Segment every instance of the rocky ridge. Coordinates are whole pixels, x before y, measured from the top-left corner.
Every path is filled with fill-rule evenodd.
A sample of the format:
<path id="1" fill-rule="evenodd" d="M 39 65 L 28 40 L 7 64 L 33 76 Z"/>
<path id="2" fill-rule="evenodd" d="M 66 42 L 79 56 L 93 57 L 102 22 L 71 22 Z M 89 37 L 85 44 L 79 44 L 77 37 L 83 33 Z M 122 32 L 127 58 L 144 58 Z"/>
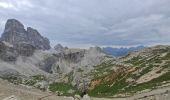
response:
<path id="1" fill-rule="evenodd" d="M 102 97 L 121 97 L 125 98 L 125 97 L 129 100 L 131 100 L 127 98 L 130 96 L 140 95 L 141 97 L 136 98 L 135 100 L 149 100 L 152 98 L 162 98 L 161 93 L 158 93 L 150 96 L 146 94 L 148 94 L 157 89 L 165 88 L 165 92 L 166 91 L 166 87 L 170 87 L 169 83 L 170 81 L 170 77 L 169 79 L 170 73 L 170 63 L 169 65 L 170 59 L 170 46 L 164 45 L 159 45 L 153 47 L 145 48 L 139 51 L 133 52 L 124 57 L 122 57 L 110 60 L 103 63 L 97 66 L 91 74 L 93 75 L 93 79 L 91 82 L 89 93 L 91 96 Z M 167 93 L 162 93 L 166 95 L 165 98 L 167 99 L 155 99 L 158 100 L 168 100 L 170 96 L 165 94 Z"/>
<path id="2" fill-rule="evenodd" d="M 106 56 L 99 47 L 92 47 L 88 49 L 77 49 L 64 47 L 58 44 L 53 48 L 50 49 L 50 45 L 48 39 L 44 38 L 38 31 L 30 27 L 28 27 L 26 31 L 23 24 L 15 19 L 9 19 L 6 24 L 4 31 L 1 38 L 0 45 L 0 64 L 1 62 L 0 71 L 0 77 L 11 82 L 15 84 L 22 84 L 28 86 L 36 87 L 43 90 L 48 90 L 51 84 L 62 83 L 69 86 L 68 90 L 64 90 L 68 95 L 67 91 L 69 94 L 73 93 L 77 91 L 76 89 L 83 91 L 87 88 L 91 80 L 91 76 L 87 77 L 88 75 L 94 67 L 96 65 L 102 62 L 106 58 Z"/>
<path id="3" fill-rule="evenodd" d="M 4 41 L 9 43 L 15 45 L 22 43 L 26 43 L 30 44 L 36 48 L 36 49 L 40 49 L 47 50 L 51 48 L 50 45 L 50 43 L 48 39 L 40 35 L 40 34 L 37 30 L 30 27 L 28 27 L 26 31 L 26 29 L 24 29 L 24 25 L 22 23 L 15 19 L 9 19 L 8 21 L 7 19 L 7 23 L 6 21 L 4 32 L 3 32 L 1 37 L 1 41 Z"/>
<path id="4" fill-rule="evenodd" d="M 4 32 L 2 35 L 0 43 L 0 76 L 3 80 L 7 80 L 12 83 L 26 87 L 33 88 L 37 88 L 43 91 L 51 91 L 59 95 L 74 95 L 79 92 L 84 94 L 88 93 L 90 96 L 99 97 L 120 97 L 127 98 L 134 95 L 152 91 L 152 90 L 162 88 L 165 86 L 169 87 L 170 79 L 169 80 L 170 74 L 170 46 L 161 45 L 143 49 L 139 51 L 131 52 L 126 56 L 118 58 L 113 58 L 107 55 L 98 47 L 92 47 L 88 49 L 79 49 L 63 47 L 63 46 L 59 44 L 54 47 L 50 49 L 49 41 L 45 38 L 40 35 L 37 30 L 30 28 L 24 29 L 24 25 L 15 19 L 11 19 L 7 21 Z M 141 95 L 139 99 L 142 98 L 141 100 L 145 100 L 145 96 Z"/>

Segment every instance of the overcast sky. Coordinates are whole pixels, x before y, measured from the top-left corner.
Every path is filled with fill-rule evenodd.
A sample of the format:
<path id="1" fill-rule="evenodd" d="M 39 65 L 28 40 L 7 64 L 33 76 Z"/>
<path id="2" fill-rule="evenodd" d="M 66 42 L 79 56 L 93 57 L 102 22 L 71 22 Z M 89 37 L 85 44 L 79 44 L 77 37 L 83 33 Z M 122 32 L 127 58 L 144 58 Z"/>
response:
<path id="1" fill-rule="evenodd" d="M 4 25 L 7 19 L 13 18 L 17 19 L 23 23 L 26 27 L 30 26 L 37 29 L 42 35 L 48 38 L 51 42 L 52 46 L 59 43 L 71 47 L 78 47 L 101 46 L 127 46 L 142 45 L 165 44 L 170 44 L 170 0 L 0 0 L 0 33 L 3 33 Z"/>

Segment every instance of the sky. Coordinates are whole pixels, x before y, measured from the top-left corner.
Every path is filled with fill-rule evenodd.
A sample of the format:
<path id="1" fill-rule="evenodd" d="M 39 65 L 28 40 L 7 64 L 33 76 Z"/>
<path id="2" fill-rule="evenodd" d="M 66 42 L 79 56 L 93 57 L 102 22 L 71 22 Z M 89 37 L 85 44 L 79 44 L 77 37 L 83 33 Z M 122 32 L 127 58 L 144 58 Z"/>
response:
<path id="1" fill-rule="evenodd" d="M 84 48 L 92 46 L 106 46 L 119 47 L 143 45 L 169 44 L 170 44 L 170 0 L 0 0 L 0 33 L 3 33 L 4 27 L 7 20 L 13 18 L 18 20 L 24 24 L 25 28 L 30 26 L 36 29 L 44 36 L 48 38 L 53 46 L 59 43 L 66 46 L 71 47 L 80 47 Z"/>

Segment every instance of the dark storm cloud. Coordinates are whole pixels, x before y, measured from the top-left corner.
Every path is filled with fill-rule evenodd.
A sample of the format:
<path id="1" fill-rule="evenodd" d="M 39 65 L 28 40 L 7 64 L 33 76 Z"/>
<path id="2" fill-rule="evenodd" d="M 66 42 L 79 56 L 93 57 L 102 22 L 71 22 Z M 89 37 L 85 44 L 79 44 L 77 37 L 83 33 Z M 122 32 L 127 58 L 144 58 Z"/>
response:
<path id="1" fill-rule="evenodd" d="M 52 41 L 52 45 L 59 43 L 75 47 L 80 46 L 84 47 L 85 46 L 97 45 L 102 46 L 109 45 L 118 46 L 143 45 L 149 45 L 159 43 L 169 43 L 170 41 L 170 1 L 168 0 L 0 0 L 0 31 L 2 34 L 3 30 L 5 21 L 9 18 L 15 18 L 23 22 L 26 26 L 30 26 L 35 28 L 39 30 L 43 35 L 47 37 Z"/>

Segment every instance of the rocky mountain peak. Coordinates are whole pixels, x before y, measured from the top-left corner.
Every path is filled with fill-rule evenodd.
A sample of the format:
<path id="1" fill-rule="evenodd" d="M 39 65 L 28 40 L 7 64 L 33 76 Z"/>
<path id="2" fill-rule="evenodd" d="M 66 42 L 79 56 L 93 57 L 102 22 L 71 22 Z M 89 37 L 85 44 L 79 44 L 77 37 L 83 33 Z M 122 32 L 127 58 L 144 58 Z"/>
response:
<path id="1" fill-rule="evenodd" d="M 97 53 L 103 53 L 103 52 L 101 48 L 96 46 L 97 47 L 90 47 L 89 50 L 90 52 Z"/>
<path id="2" fill-rule="evenodd" d="M 65 48 L 60 44 L 56 44 L 58 45 L 54 46 L 54 49 L 57 51 L 61 51 Z"/>
<path id="3" fill-rule="evenodd" d="M 14 30 L 12 29 L 17 30 L 24 30 L 24 25 L 22 23 L 15 19 L 8 19 L 5 25 L 5 29 L 6 31 L 9 30 Z"/>
<path id="4" fill-rule="evenodd" d="M 51 48 L 50 45 L 50 43 L 48 39 L 42 36 L 41 35 L 37 30 L 30 27 L 27 27 L 27 29 L 28 30 L 24 29 L 24 25 L 22 23 L 15 19 L 8 19 L 6 23 L 4 31 L 1 37 L 1 41 L 9 42 L 11 44 L 16 45 L 21 43 L 25 43 L 29 44 L 33 46 L 37 49 L 40 49 L 47 50 Z"/>

